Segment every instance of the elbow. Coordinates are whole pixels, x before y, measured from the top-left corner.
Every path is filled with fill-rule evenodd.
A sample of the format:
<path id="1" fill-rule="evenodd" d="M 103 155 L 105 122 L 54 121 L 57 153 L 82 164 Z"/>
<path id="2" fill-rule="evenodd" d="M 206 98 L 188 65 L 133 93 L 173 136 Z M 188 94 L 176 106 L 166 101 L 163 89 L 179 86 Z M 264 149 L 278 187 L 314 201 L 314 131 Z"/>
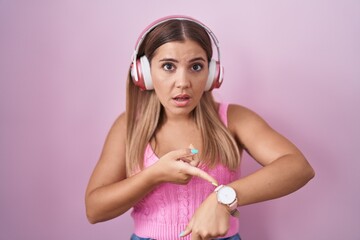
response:
<path id="1" fill-rule="evenodd" d="M 121 215 L 123 213 L 117 214 L 106 214 L 99 212 L 98 212 L 94 210 L 87 209 L 86 211 L 86 215 L 87 219 L 90 224 L 94 224 L 107 221 Z"/>
<path id="2" fill-rule="evenodd" d="M 95 220 L 97 219 L 90 217 L 88 214 L 87 216 L 88 222 L 91 224 L 95 224 L 99 222 Z"/>
<path id="3" fill-rule="evenodd" d="M 315 177 L 315 171 L 309 164 L 308 175 L 307 173 L 308 181 L 309 181 Z"/>
<path id="4" fill-rule="evenodd" d="M 90 224 L 94 224 L 106 221 L 110 219 L 112 218 L 107 218 L 106 216 L 102 215 L 98 212 L 93 209 L 93 210 L 87 208 L 86 211 L 86 215 L 87 219 Z"/>
<path id="5" fill-rule="evenodd" d="M 289 167 L 293 170 L 288 172 L 290 174 L 289 177 L 294 180 L 292 182 L 297 190 L 305 185 L 315 177 L 315 171 L 313 168 L 306 159 L 302 156 L 300 158 L 296 158 L 295 157 L 296 161 L 291 161 L 292 163 L 292 167 Z"/>
<path id="6" fill-rule="evenodd" d="M 93 210 L 91 210 L 87 205 L 86 207 L 86 215 L 87 219 L 90 224 L 95 224 L 99 222 L 101 221 L 97 218 L 97 217 Z"/>
<path id="7" fill-rule="evenodd" d="M 87 219 L 90 224 L 95 224 L 101 221 L 99 217 L 98 211 L 97 211 L 95 206 L 97 206 L 93 203 L 91 198 L 88 194 L 85 198 L 85 205 L 86 215 Z"/>
<path id="8" fill-rule="evenodd" d="M 88 222 L 91 224 L 95 224 L 99 222 L 97 221 L 93 218 L 92 218 L 87 215 Z"/>
<path id="9" fill-rule="evenodd" d="M 305 184 L 311 180 L 315 177 L 315 171 L 312 167 L 307 161 L 301 169 L 302 169 L 301 171 L 303 180 L 305 183 Z"/>
<path id="10" fill-rule="evenodd" d="M 90 224 L 94 224 L 106 221 L 114 218 L 123 214 L 125 211 L 118 210 L 116 209 L 111 210 L 104 208 L 104 204 L 94 200 L 87 199 L 85 206 L 86 206 L 86 215 L 87 219 Z"/>

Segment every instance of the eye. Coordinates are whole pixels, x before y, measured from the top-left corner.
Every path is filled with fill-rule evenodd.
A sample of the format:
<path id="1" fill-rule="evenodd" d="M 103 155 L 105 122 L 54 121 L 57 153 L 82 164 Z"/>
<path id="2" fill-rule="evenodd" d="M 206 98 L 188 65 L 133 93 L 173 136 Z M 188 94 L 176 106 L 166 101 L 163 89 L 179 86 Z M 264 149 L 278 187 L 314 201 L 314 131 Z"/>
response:
<path id="1" fill-rule="evenodd" d="M 194 66 L 193 64 L 191 68 L 192 70 L 197 72 L 202 70 L 203 66 L 202 64 L 194 64 Z"/>
<path id="2" fill-rule="evenodd" d="M 174 70 L 175 66 L 171 63 L 164 63 L 162 66 L 162 68 L 166 71 L 170 71 Z"/>

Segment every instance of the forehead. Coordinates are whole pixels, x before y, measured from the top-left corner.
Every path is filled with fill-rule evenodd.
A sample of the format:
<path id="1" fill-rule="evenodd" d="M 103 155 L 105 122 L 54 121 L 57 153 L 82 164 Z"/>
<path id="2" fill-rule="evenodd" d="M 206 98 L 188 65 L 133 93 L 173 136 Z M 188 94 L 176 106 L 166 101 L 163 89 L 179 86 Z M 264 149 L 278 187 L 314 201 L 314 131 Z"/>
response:
<path id="1" fill-rule="evenodd" d="M 206 53 L 204 49 L 196 42 L 192 40 L 187 40 L 183 41 L 174 41 L 166 43 L 157 48 L 154 54 L 153 58 L 187 58 L 198 57 L 200 56 L 206 59 Z"/>

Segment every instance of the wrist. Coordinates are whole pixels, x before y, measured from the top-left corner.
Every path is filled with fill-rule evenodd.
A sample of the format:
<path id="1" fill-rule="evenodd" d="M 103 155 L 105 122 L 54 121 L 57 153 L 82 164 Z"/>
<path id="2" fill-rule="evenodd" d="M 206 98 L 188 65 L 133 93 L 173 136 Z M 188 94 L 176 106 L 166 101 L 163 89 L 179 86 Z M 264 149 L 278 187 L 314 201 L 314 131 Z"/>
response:
<path id="1" fill-rule="evenodd" d="M 237 194 L 235 190 L 232 187 L 224 185 L 219 185 L 214 191 L 214 193 L 216 193 L 217 200 L 219 204 L 225 207 L 229 213 L 233 216 L 238 217 L 238 209 L 237 211 L 238 203 Z"/>
<path id="2" fill-rule="evenodd" d="M 147 175 L 146 180 L 150 185 L 156 186 L 160 184 L 165 182 L 163 175 L 159 169 L 153 165 L 149 167 L 144 169 L 142 172 L 143 172 Z"/>

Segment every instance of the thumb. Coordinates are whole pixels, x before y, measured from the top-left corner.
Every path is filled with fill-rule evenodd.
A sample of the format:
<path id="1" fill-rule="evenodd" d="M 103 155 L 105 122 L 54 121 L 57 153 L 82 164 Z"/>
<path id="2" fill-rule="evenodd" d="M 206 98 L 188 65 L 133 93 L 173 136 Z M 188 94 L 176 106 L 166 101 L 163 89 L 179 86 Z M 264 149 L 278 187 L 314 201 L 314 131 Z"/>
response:
<path id="1" fill-rule="evenodd" d="M 188 235 L 192 232 L 191 221 L 186 227 L 184 230 L 185 231 L 182 231 L 179 235 L 179 237 L 184 237 Z"/>
<path id="2" fill-rule="evenodd" d="M 198 166 L 200 162 L 198 154 L 194 154 L 192 157 L 192 161 L 189 162 L 189 164 L 195 167 L 196 167 Z M 189 148 L 191 149 L 195 149 L 195 148 L 192 143 L 191 145 L 190 143 Z"/>
<path id="3" fill-rule="evenodd" d="M 217 180 L 210 175 L 206 172 L 196 167 L 190 165 L 186 165 L 186 166 L 184 170 L 185 173 L 190 175 L 199 177 L 209 182 L 215 186 L 218 186 L 218 184 Z"/>

